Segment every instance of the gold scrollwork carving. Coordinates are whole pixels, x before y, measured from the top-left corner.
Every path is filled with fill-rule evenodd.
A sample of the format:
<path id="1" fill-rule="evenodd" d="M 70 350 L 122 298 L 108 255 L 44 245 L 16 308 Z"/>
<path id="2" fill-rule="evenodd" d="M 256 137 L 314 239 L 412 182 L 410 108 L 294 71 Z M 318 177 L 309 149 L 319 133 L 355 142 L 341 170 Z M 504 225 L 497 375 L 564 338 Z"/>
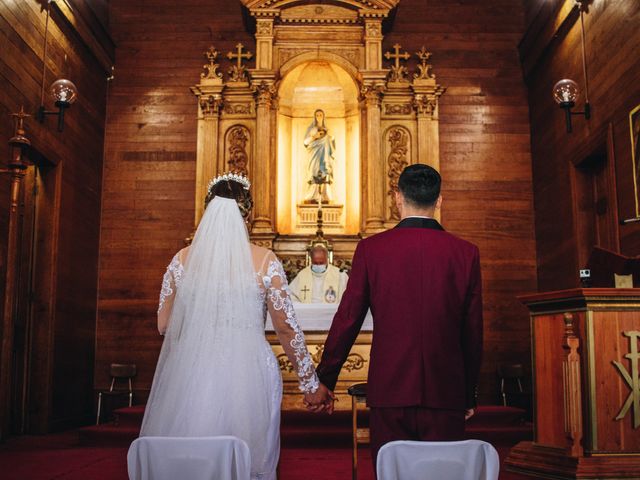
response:
<path id="1" fill-rule="evenodd" d="M 341 270 L 341 271 L 350 272 L 352 267 L 352 260 L 348 259 L 334 258 L 333 263 L 334 267 L 335 266 Z"/>
<path id="2" fill-rule="evenodd" d="M 285 353 L 280 353 L 277 357 L 278 364 L 281 371 L 286 372 L 293 373 L 294 369 L 292 364 Z"/>
<path id="3" fill-rule="evenodd" d="M 216 70 L 221 66 L 215 62 L 219 54 L 219 52 L 211 45 L 208 50 L 204 52 L 204 55 L 210 63 L 203 65 L 204 72 L 201 73 L 201 78 L 211 79 L 222 78 L 222 74 Z"/>
<path id="4" fill-rule="evenodd" d="M 389 131 L 387 138 L 390 145 L 390 151 L 387 159 L 388 167 L 389 189 L 387 194 L 390 198 L 390 215 L 391 219 L 399 220 L 400 216 L 395 200 L 395 194 L 398 190 L 398 182 L 400 174 L 408 164 L 407 156 L 409 148 L 409 133 L 403 127 L 392 127 Z"/>
<path id="5" fill-rule="evenodd" d="M 248 166 L 248 157 L 246 149 L 246 146 L 249 140 L 249 132 L 247 128 L 241 125 L 237 125 L 231 128 L 230 128 L 227 134 L 228 154 L 228 158 L 227 163 L 230 170 L 244 175 L 248 175 L 247 164 Z"/>
<path id="6" fill-rule="evenodd" d="M 350 372 L 363 369 L 365 364 L 367 361 L 363 356 L 359 354 L 354 353 L 349 355 L 346 361 L 343 366 L 343 369 Z"/>
<path id="7" fill-rule="evenodd" d="M 282 259 L 282 265 L 288 280 L 291 281 L 306 265 L 306 261 L 305 257 L 289 257 Z"/>
<path id="8" fill-rule="evenodd" d="M 410 115 L 413 111 L 413 106 L 409 103 L 402 104 L 385 104 L 385 114 L 390 115 Z"/>
<path id="9" fill-rule="evenodd" d="M 257 246 L 270 249 L 273 249 L 273 240 L 267 239 L 257 239 L 252 237 L 251 243 L 255 244 Z"/>
<path id="10" fill-rule="evenodd" d="M 350 372 L 363 369 L 367 361 L 363 356 L 357 353 L 350 353 L 342 368 L 348 372 Z M 316 351 L 310 356 L 315 364 L 319 364 L 322 358 L 324 350 L 324 345 L 316 345 Z"/>
<path id="11" fill-rule="evenodd" d="M 227 103 L 224 107 L 224 112 L 227 114 L 238 114 L 247 115 L 251 114 L 252 110 L 251 108 L 251 104 L 247 103 Z"/>
<path id="12" fill-rule="evenodd" d="M 309 49 L 301 48 L 281 48 L 279 51 L 279 57 L 281 65 L 285 63 L 292 58 L 297 56 L 310 50 Z"/>

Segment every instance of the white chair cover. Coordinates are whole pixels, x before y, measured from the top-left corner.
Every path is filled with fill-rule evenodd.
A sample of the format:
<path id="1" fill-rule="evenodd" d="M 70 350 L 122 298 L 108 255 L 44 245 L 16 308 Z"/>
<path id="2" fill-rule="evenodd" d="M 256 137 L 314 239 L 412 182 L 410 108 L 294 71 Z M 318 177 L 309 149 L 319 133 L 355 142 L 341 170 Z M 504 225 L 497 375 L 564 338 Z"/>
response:
<path id="1" fill-rule="evenodd" d="M 208 437 L 159 437 L 147 436 L 136 439 L 130 446 L 127 457 L 129 480 L 249 480 L 251 463 L 249 449 L 246 443 L 238 438 L 230 436 Z"/>
<path id="2" fill-rule="evenodd" d="M 499 458 L 495 449 L 491 444 L 478 440 L 469 440 L 456 442 L 436 442 L 396 441 L 385 444 L 379 451 L 377 459 L 377 466 L 378 480 L 497 480 L 499 473 Z"/>

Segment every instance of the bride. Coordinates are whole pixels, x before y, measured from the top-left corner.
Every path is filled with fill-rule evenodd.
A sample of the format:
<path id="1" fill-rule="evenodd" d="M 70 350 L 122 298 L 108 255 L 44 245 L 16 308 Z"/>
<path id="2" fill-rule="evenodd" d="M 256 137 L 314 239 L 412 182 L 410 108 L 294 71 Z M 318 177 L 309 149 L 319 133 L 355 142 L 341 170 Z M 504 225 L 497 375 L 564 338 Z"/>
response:
<path id="1" fill-rule="evenodd" d="M 207 436 L 232 435 L 246 441 L 251 453 L 251 479 L 275 480 L 279 453 L 279 432 L 282 383 L 278 363 L 265 336 L 264 322 L 268 310 L 280 342 L 297 373 L 305 404 L 312 410 L 333 410 L 333 395 L 319 381 L 289 296 L 287 281 L 281 264 L 270 250 L 250 244 L 245 223 L 252 206 L 249 181 L 241 175 L 225 174 L 213 180 L 208 189 L 205 212 L 196 232 L 192 245 L 179 251 L 172 260 L 163 279 L 158 312 L 158 327 L 161 334 L 165 335 L 142 425 L 141 436 Z"/>

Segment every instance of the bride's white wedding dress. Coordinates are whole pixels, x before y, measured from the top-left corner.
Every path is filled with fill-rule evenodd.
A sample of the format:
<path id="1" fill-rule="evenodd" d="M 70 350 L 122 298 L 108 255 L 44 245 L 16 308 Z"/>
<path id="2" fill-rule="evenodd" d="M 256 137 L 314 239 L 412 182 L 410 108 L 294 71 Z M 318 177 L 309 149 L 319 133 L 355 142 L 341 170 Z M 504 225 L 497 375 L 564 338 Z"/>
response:
<path id="1" fill-rule="evenodd" d="M 282 381 L 278 363 L 265 336 L 264 323 L 268 309 L 278 337 L 290 361 L 296 367 L 301 392 L 315 392 L 319 383 L 290 299 L 287 282 L 281 263 L 271 251 L 250 244 L 243 221 L 235 201 L 216 197 L 206 209 L 191 246 L 178 252 L 169 265 L 162 284 L 158 314 L 158 327 L 165 336 L 142 426 L 141 436 L 207 436 L 232 435 L 243 439 L 249 446 L 252 463 L 252 479 L 275 480 L 280 446 L 279 430 L 282 393 Z"/>

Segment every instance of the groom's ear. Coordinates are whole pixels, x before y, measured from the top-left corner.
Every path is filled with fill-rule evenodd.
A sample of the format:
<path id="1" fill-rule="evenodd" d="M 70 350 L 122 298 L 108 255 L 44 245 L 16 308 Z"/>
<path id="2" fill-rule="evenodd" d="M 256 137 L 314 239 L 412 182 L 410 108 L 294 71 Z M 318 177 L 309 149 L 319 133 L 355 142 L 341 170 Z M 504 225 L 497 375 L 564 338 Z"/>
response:
<path id="1" fill-rule="evenodd" d="M 437 200 L 436 199 L 435 209 L 437 210 L 441 209 L 442 204 L 443 200 L 442 194 L 441 196 L 440 194 Z"/>

